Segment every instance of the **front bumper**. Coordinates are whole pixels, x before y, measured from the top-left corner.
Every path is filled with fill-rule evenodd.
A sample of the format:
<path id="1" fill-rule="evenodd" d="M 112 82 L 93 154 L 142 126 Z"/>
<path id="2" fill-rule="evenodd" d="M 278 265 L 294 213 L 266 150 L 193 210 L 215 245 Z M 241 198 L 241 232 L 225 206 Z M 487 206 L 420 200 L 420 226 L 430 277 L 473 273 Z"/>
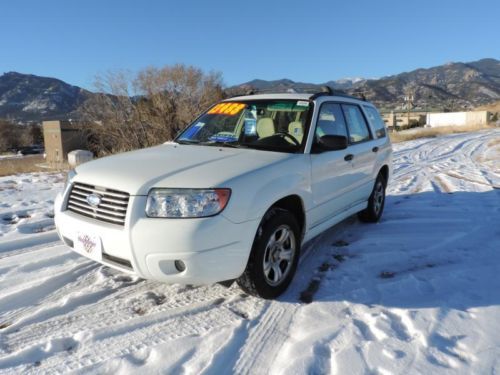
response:
<path id="1" fill-rule="evenodd" d="M 64 209 L 66 205 L 64 195 L 58 195 L 55 204 L 55 223 L 61 239 L 68 245 L 72 247 L 78 233 L 87 233 L 100 239 L 103 257 L 98 260 L 103 264 L 140 277 L 171 283 L 192 284 L 207 284 L 239 277 L 245 269 L 259 222 L 256 220 L 235 224 L 221 214 L 213 217 L 193 219 L 177 219 L 149 218 L 145 216 L 146 196 L 130 196 L 125 225 L 120 226 L 85 217 Z M 175 261 L 181 260 L 186 267 L 181 273 L 175 266 Z"/>

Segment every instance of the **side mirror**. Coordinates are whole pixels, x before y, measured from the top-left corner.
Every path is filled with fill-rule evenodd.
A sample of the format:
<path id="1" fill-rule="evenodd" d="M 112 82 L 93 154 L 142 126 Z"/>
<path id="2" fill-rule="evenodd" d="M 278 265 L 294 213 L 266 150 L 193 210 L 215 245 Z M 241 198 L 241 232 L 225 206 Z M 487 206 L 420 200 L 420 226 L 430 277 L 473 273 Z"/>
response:
<path id="1" fill-rule="evenodd" d="M 333 135 L 324 135 L 317 140 L 316 145 L 316 149 L 321 152 L 322 151 L 333 151 L 346 149 L 348 146 L 348 141 L 347 137 L 343 136 Z"/>

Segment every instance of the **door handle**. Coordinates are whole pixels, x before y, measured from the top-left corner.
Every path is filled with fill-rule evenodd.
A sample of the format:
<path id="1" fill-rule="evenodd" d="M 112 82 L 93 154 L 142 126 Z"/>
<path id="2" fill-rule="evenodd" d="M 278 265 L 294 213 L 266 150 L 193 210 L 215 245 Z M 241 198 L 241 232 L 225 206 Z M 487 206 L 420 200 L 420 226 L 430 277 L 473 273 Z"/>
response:
<path id="1" fill-rule="evenodd" d="M 377 152 L 379 151 L 379 147 L 376 146 L 372 148 L 372 152 L 376 153 Z"/>
<path id="2" fill-rule="evenodd" d="M 354 157 L 354 155 L 353 154 L 349 154 L 345 156 L 344 159 L 346 161 L 351 161 Z"/>

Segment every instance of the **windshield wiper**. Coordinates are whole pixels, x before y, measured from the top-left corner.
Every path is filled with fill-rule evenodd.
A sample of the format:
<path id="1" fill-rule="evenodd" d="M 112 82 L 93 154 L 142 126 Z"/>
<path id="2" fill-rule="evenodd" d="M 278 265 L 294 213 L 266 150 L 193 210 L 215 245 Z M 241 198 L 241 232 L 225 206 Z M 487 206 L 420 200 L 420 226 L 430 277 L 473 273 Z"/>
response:
<path id="1" fill-rule="evenodd" d="M 240 144 L 238 144 L 234 142 L 216 141 L 211 141 L 209 142 L 205 142 L 201 143 L 202 145 L 215 146 L 220 146 L 225 147 L 236 148 L 247 147 Z"/>

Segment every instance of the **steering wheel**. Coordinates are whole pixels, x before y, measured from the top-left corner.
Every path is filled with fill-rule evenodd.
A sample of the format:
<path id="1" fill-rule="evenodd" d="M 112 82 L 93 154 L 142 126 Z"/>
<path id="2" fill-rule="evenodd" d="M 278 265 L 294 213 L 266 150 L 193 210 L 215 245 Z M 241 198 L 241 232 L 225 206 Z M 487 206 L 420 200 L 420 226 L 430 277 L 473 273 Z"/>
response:
<path id="1" fill-rule="evenodd" d="M 273 134 L 276 135 L 280 136 L 283 138 L 287 138 L 292 141 L 292 143 L 296 145 L 296 146 L 300 146 L 301 144 L 296 138 L 287 132 L 280 131 Z"/>

